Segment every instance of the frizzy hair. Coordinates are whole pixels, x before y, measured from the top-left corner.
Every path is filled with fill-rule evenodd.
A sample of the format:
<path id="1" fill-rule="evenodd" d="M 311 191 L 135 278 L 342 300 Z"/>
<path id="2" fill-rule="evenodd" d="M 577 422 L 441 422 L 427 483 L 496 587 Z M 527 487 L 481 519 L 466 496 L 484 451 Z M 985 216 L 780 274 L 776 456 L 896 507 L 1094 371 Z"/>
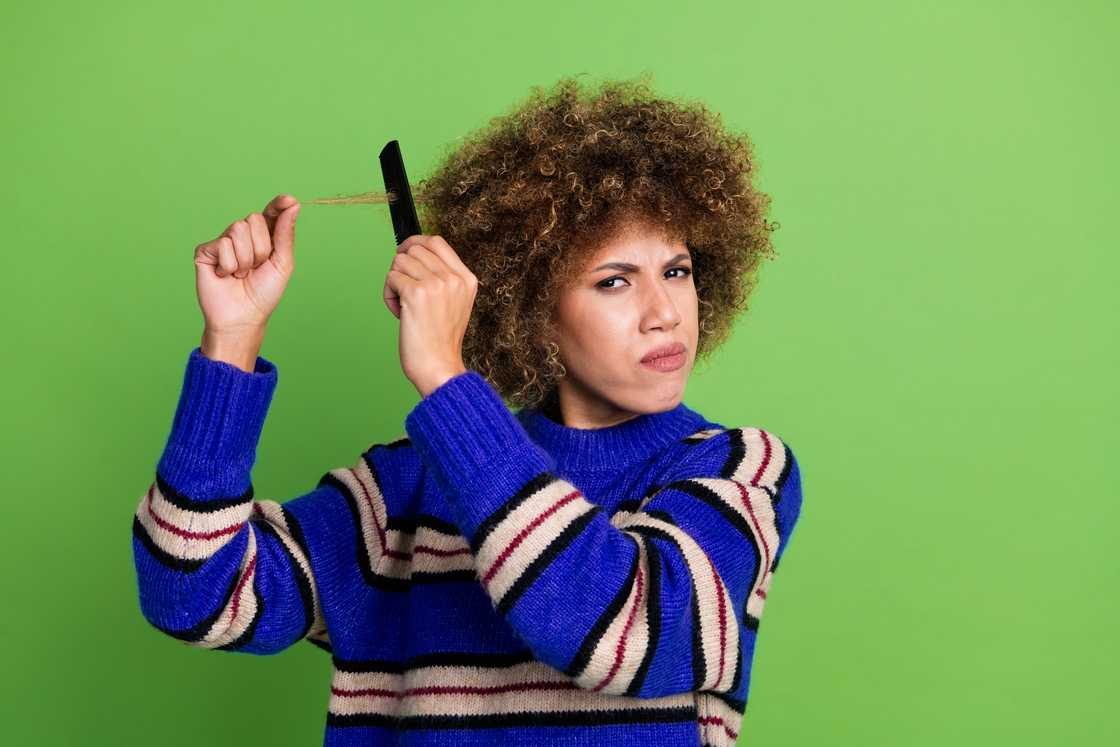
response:
<path id="1" fill-rule="evenodd" d="M 412 188 L 425 233 L 442 235 L 479 280 L 478 294 L 462 347 L 464 364 L 482 374 L 513 407 L 541 405 L 566 373 L 555 342 L 552 313 L 559 295 L 597 249 L 635 224 L 657 231 L 669 240 L 684 240 L 691 254 L 699 307 L 698 363 L 724 343 L 756 284 L 761 260 L 776 255 L 769 236 L 779 225 L 766 219 L 771 198 L 754 188 L 753 144 L 746 134 L 729 132 L 703 103 L 679 101 L 653 95 L 646 74 L 634 81 L 609 81 L 583 88 L 573 76 L 560 79 L 549 91 L 536 85 L 526 100 L 456 143 L 430 175 Z M 322 204 L 386 202 L 383 192 L 316 201 Z"/>

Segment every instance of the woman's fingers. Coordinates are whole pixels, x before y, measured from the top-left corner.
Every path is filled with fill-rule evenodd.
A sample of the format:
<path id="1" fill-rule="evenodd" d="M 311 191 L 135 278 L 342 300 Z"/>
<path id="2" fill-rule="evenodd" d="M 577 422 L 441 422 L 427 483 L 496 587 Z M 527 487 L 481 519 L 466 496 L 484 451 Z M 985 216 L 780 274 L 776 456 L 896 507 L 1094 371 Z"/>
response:
<path id="1" fill-rule="evenodd" d="M 245 220 L 248 224 L 253 247 L 253 254 L 252 267 L 256 268 L 269 258 L 272 251 L 272 242 L 266 221 L 261 213 L 254 212 L 246 216 Z"/>
<path id="2" fill-rule="evenodd" d="M 444 271 L 432 266 L 439 259 L 427 251 L 430 258 L 422 259 L 423 253 L 413 247 L 412 253 L 395 255 L 390 267 L 418 282 L 432 276 L 439 276 Z"/>
<path id="3" fill-rule="evenodd" d="M 233 275 L 238 278 L 244 278 L 253 267 L 253 249 L 252 240 L 247 222 L 242 220 L 232 222 L 227 229 L 226 235 L 232 238 L 236 264 Z"/>
<path id="4" fill-rule="evenodd" d="M 237 263 L 232 239 L 228 236 L 222 236 L 216 240 L 218 245 L 218 269 L 216 273 L 219 277 L 224 277 L 233 273 L 237 268 Z"/>
<path id="5" fill-rule="evenodd" d="M 267 224 L 270 234 L 274 232 L 277 219 L 285 209 L 294 205 L 299 201 L 294 197 L 287 194 L 281 194 L 272 199 L 265 207 L 262 212 Z"/>
<path id="6" fill-rule="evenodd" d="M 291 202 L 284 202 L 288 205 L 277 215 L 272 233 L 273 259 L 281 270 L 290 273 L 294 267 L 294 257 L 295 225 L 301 206 L 295 198 L 291 198 Z"/>
<path id="7" fill-rule="evenodd" d="M 402 272 L 394 268 L 387 273 L 384 289 L 384 300 L 391 313 L 399 319 L 401 315 L 401 297 L 410 287 L 418 282 Z"/>
<path id="8" fill-rule="evenodd" d="M 447 266 L 454 270 L 465 278 L 473 277 L 473 274 L 446 240 L 438 235 L 428 236 L 424 246 L 440 257 Z"/>

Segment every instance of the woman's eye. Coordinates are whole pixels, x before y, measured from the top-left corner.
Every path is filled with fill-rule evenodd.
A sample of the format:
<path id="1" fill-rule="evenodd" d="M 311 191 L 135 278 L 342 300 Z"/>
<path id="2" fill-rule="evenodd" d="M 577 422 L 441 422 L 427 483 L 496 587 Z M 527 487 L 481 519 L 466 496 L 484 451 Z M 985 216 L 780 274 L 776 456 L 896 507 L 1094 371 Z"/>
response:
<path id="1" fill-rule="evenodd" d="M 597 283 L 597 286 L 609 290 L 614 289 L 618 286 L 606 285 L 616 280 L 625 280 L 624 276 L 613 276 Z M 667 272 L 673 272 L 679 269 L 685 273 L 679 277 L 687 277 L 692 273 L 692 269 L 682 266 L 670 268 Z"/>

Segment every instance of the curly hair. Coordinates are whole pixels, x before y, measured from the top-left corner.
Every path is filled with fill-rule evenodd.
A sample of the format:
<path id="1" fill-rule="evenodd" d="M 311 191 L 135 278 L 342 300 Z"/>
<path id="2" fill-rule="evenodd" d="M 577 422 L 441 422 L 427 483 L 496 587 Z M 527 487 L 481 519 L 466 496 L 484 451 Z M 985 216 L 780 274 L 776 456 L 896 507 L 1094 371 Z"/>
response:
<path id="1" fill-rule="evenodd" d="M 690 251 L 699 306 L 696 360 L 705 359 L 728 338 L 736 316 L 746 309 L 762 258 L 775 256 L 769 235 L 779 224 L 766 220 L 770 198 L 753 187 L 753 146 L 747 134 L 729 132 L 705 105 L 655 97 L 645 76 L 633 81 L 610 81 L 584 88 L 572 77 L 563 78 L 550 90 L 534 86 L 528 99 L 456 143 L 431 175 L 413 190 L 425 231 L 445 238 L 480 281 L 475 305 L 463 344 L 463 363 L 483 375 L 512 406 L 534 407 L 554 397 L 556 384 L 566 373 L 554 340 L 553 313 L 558 297 L 598 249 L 636 223 L 671 240 L 683 240 Z M 370 199 L 366 196 L 329 202 L 384 202 L 385 195 Z"/>

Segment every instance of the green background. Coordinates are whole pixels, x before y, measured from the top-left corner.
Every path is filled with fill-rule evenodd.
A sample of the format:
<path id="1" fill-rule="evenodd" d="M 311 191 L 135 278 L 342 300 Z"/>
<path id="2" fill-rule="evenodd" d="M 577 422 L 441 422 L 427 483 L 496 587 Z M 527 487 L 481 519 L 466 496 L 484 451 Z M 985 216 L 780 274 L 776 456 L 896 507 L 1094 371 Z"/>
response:
<path id="1" fill-rule="evenodd" d="M 380 188 L 376 153 L 387 139 L 399 137 L 414 183 L 462 136 L 564 74 L 616 79 L 652 72 L 655 91 L 704 102 L 755 140 L 761 186 L 772 195 L 778 258 L 766 266 L 750 310 L 716 360 L 695 370 L 685 401 L 721 422 L 770 428 L 796 448 L 803 469 L 804 509 L 792 550 L 775 584 L 759 640 L 742 745 L 1115 744 L 1118 737 L 1117 383 L 1117 15 L 1114 3 L 887 2 L 565 3 L 377 3 L 373 2 L 8 3 L 0 38 L 3 67 L 2 204 L 4 600 L 2 741 L 7 744 L 320 744 L 331 676 L 329 656 L 304 642 L 273 658 L 193 649 L 158 633 L 139 614 L 129 526 L 168 434 L 187 356 L 202 331 L 194 287 L 193 248 L 282 191 L 306 199 Z M 297 269 L 261 352 L 282 371 L 253 474 L 258 496 L 286 500 L 311 489 L 328 468 L 349 464 L 369 442 L 397 437 L 418 395 L 399 370 L 395 321 L 378 298 L 394 245 L 385 206 L 304 206 L 298 222 Z"/>

